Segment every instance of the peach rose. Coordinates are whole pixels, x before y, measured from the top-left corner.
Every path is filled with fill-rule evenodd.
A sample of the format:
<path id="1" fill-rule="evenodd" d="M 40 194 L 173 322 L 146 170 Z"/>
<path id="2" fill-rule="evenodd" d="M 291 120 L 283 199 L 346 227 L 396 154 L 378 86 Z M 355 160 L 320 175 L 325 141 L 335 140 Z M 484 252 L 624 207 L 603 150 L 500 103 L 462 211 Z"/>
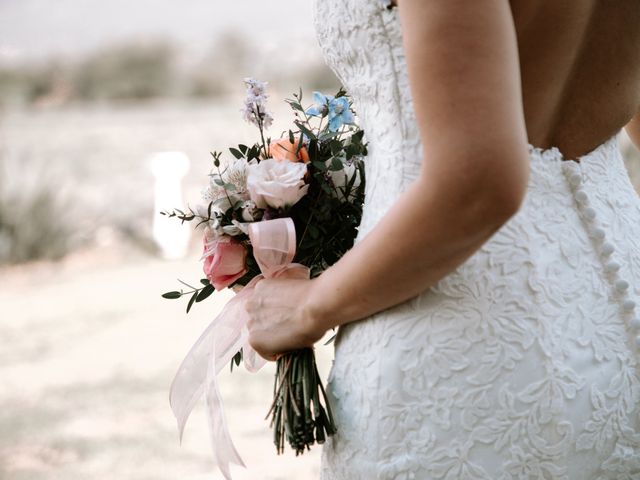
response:
<path id="1" fill-rule="evenodd" d="M 243 245 L 229 238 L 224 237 L 207 242 L 207 236 L 204 237 L 204 262 L 203 269 L 207 278 L 216 290 L 222 290 L 244 275 L 247 271 L 246 264 L 246 259 L 247 251 Z"/>
<path id="2" fill-rule="evenodd" d="M 283 138 L 271 142 L 269 146 L 269 156 L 278 161 L 282 161 L 286 160 L 292 162 L 297 162 L 301 161 L 307 164 L 310 160 L 307 149 L 303 146 L 300 149 L 297 156 L 296 151 L 299 141 L 299 137 L 294 137 L 294 143 L 291 143 L 288 138 Z"/>

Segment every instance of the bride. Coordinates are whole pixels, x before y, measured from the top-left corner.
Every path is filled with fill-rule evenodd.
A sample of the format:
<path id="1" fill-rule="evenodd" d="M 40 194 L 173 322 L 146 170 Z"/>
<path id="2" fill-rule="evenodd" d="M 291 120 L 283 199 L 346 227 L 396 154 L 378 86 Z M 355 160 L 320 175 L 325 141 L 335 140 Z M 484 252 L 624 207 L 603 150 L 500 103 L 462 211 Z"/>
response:
<path id="1" fill-rule="evenodd" d="M 266 359 L 291 349 L 312 345 L 328 330 L 339 326 L 334 363 L 328 383 L 339 431 L 323 448 L 322 479 L 598 479 L 640 479 L 640 320 L 634 304 L 640 297 L 640 202 L 627 176 L 615 137 L 623 126 L 640 146 L 640 98 L 640 4 L 635 0 L 602 1 L 502 0 L 399 0 L 399 6 L 380 0 L 316 0 L 315 25 L 325 57 L 352 96 L 369 142 L 365 209 L 356 244 L 339 262 L 313 281 L 281 279 L 260 281 L 248 306 L 251 344 Z"/>

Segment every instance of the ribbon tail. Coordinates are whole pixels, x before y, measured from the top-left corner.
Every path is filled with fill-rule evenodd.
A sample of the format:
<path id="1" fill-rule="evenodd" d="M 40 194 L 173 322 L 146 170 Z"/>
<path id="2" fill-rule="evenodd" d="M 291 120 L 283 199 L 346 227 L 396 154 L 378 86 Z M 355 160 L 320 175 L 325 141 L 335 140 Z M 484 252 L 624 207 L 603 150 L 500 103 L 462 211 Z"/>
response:
<path id="1" fill-rule="evenodd" d="M 216 364 L 215 345 L 214 350 L 207 374 L 206 383 L 207 383 L 206 394 L 206 398 L 208 410 L 208 422 L 211 439 L 213 453 L 216 464 L 224 476 L 228 480 L 232 480 L 229 466 L 231 462 L 246 468 L 246 467 L 233 442 L 230 435 L 225 417 L 224 410 L 217 383 L 217 372 L 219 369 Z"/>
<path id="2" fill-rule="evenodd" d="M 170 406 L 177 421 L 180 443 L 182 443 L 184 428 L 191 412 L 204 391 L 208 361 L 209 352 L 207 347 L 214 342 L 213 333 L 216 325 L 220 322 L 220 317 L 216 317 L 198 339 L 182 362 L 171 384 L 169 398 Z"/>
<path id="3" fill-rule="evenodd" d="M 181 443 L 185 426 L 191 412 L 205 390 L 210 363 L 214 357 L 215 350 L 215 375 L 219 372 L 241 348 L 246 339 L 245 327 L 247 316 L 244 306 L 245 297 L 249 295 L 252 289 L 243 290 L 228 302 L 220 313 L 210 324 L 201 335 L 182 362 L 174 378 L 170 388 L 170 405 L 177 422 Z"/>
<path id="4" fill-rule="evenodd" d="M 250 373 L 254 373 L 260 370 L 267 362 L 264 358 L 259 355 L 251 346 L 248 341 L 248 333 L 247 335 L 247 340 L 243 345 L 243 359 L 245 367 Z"/>

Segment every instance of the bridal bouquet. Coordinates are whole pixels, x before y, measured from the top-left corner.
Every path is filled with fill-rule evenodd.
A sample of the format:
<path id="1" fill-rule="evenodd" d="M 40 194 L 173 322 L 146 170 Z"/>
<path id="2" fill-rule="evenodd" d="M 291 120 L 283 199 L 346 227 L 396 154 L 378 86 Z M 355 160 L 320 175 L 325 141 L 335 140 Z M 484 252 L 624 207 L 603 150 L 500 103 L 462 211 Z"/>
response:
<path id="1" fill-rule="evenodd" d="M 186 421 L 195 403 L 202 394 L 206 393 L 215 456 L 220 470 L 230 479 L 228 462 L 243 463 L 231 441 L 223 414 L 215 376 L 225 364 L 238 365 L 243 361 L 248 370 L 257 371 L 264 363 L 248 343 L 247 314 L 243 307 L 257 281 L 283 275 L 289 278 L 313 278 L 338 260 L 353 244 L 361 218 L 365 183 L 363 159 L 367 154 L 362 131 L 356 126 L 349 98 L 342 89 L 333 96 L 313 93 L 314 106 L 303 108 L 302 90 L 287 101 L 293 111 L 292 127 L 275 140 L 266 136 L 274 118 L 267 108 L 266 83 L 246 78 L 247 96 L 242 110 L 245 120 L 257 127 L 260 139 L 254 144 L 228 148 L 232 158 L 226 165 L 220 152 L 212 152 L 213 168 L 203 195 L 204 204 L 186 211 L 176 210 L 164 214 L 185 221 L 193 221 L 203 232 L 203 267 L 205 276 L 200 285 L 165 293 L 163 297 L 173 299 L 188 296 L 187 311 L 217 290 L 232 288 L 236 293 L 192 348 L 180 367 L 171 388 L 170 401 L 182 435 Z M 277 453 L 283 452 L 285 439 L 298 454 L 337 431 L 316 366 L 313 350 L 309 348 L 288 353 L 277 360 L 273 402 L 269 412 Z"/>

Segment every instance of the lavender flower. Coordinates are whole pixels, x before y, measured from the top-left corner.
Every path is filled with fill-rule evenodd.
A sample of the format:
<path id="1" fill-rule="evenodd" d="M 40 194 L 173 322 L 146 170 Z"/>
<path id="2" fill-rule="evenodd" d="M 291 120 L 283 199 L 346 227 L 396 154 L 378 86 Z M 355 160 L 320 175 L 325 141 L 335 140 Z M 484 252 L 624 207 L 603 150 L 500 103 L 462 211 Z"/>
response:
<path id="1" fill-rule="evenodd" d="M 273 124 L 273 115 L 267 110 L 266 103 L 268 96 L 266 92 L 267 82 L 262 82 L 248 77 L 243 80 L 247 88 L 246 92 L 247 94 L 244 106 L 241 110 L 244 120 L 261 128 L 267 129 Z"/>

